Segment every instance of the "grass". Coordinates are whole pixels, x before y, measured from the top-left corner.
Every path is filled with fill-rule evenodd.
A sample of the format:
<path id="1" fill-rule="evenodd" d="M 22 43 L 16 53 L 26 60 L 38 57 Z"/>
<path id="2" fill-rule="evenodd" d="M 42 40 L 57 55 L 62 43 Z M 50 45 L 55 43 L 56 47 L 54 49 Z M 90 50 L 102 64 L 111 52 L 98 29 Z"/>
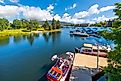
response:
<path id="1" fill-rule="evenodd" d="M 57 32 L 62 30 L 60 29 L 57 29 L 53 30 L 46 30 L 42 31 L 43 33 L 50 32 Z"/>
<path id="2" fill-rule="evenodd" d="M 0 31 L 0 37 L 9 36 L 24 35 L 27 35 L 31 32 L 22 32 L 22 29 L 17 29 L 13 30 L 6 30 Z"/>
<path id="3" fill-rule="evenodd" d="M 23 35 L 27 35 L 31 33 L 35 33 L 44 32 L 42 33 L 49 32 L 56 32 L 61 31 L 61 29 L 49 30 L 45 30 L 42 28 L 38 28 L 37 31 L 32 31 L 30 32 L 26 31 L 28 32 L 24 32 L 22 31 L 26 29 L 18 29 L 10 30 L 6 30 L 0 31 L 0 37 L 8 36 L 12 36 Z"/>

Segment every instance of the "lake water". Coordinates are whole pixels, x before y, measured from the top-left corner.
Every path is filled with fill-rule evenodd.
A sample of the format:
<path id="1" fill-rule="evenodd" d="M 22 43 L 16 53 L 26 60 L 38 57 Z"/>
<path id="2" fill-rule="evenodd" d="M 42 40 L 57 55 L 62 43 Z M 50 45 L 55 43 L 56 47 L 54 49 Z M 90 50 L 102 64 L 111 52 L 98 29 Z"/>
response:
<path id="1" fill-rule="evenodd" d="M 0 81 L 38 81 L 39 78 L 43 77 L 43 76 L 49 69 L 52 65 L 51 56 L 55 54 L 55 53 L 59 54 L 64 53 L 67 51 L 74 51 L 74 48 L 82 46 L 83 43 L 93 43 L 93 44 L 97 43 L 104 44 L 108 44 L 106 43 L 113 45 L 112 42 L 106 40 L 102 37 L 103 38 L 89 37 L 85 38 L 70 36 L 69 31 L 73 29 L 71 28 L 62 28 L 62 31 L 60 32 L 51 33 L 35 34 L 26 36 L 22 36 L 8 37 L 0 38 Z M 44 80 L 39 79 L 42 81 Z"/>

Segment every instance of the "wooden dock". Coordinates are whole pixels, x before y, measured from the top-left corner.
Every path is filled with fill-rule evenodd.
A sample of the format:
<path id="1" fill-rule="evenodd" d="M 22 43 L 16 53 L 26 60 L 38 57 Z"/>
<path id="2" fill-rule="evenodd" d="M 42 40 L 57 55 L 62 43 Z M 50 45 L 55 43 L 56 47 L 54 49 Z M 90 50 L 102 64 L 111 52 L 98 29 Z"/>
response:
<path id="1" fill-rule="evenodd" d="M 69 81 L 92 81 L 92 76 L 98 73 L 100 71 L 98 70 L 97 69 L 97 56 L 86 55 L 84 54 L 77 53 L 76 52 L 75 57 L 72 69 L 70 76 L 70 77 Z M 107 58 L 99 57 L 99 66 L 100 68 L 103 67 L 107 66 Z"/>

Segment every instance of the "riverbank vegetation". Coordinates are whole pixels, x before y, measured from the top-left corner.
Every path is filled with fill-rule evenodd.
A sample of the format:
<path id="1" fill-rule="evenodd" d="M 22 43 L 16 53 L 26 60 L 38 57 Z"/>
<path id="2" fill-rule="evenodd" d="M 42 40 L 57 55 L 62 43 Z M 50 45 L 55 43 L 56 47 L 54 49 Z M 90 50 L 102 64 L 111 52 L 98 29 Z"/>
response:
<path id="1" fill-rule="evenodd" d="M 20 34 L 27 34 L 35 32 L 37 33 L 39 31 L 47 32 L 51 32 L 60 31 L 60 29 L 61 25 L 59 20 L 57 20 L 53 19 L 51 24 L 49 24 L 47 20 L 45 21 L 43 25 L 38 21 L 36 20 L 28 20 L 24 19 L 18 20 L 19 19 L 14 19 L 12 23 L 10 23 L 7 19 L 3 18 L 0 18 L 0 36 L 8 36 Z"/>
<path id="2" fill-rule="evenodd" d="M 112 29 L 111 27 L 111 32 L 105 31 L 101 32 L 100 34 L 106 38 L 111 40 L 114 41 L 114 42 L 116 45 L 115 49 L 113 51 L 109 52 L 108 57 L 108 65 L 105 69 L 105 71 L 108 76 L 108 81 L 121 81 L 121 3 L 115 3 L 115 7 L 116 6 L 114 10 L 116 16 L 118 16 L 118 18 L 114 20 L 113 25 Z"/>

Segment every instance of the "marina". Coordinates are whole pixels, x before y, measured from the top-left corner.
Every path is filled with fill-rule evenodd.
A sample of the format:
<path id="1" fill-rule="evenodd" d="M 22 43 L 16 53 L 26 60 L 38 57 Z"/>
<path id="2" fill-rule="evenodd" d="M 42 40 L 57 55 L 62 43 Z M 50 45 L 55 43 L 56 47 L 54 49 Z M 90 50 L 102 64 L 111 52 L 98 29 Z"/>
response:
<path id="1" fill-rule="evenodd" d="M 0 40 L 0 52 L 1 50 L 0 56 L 1 54 L 0 61 L 0 67 L 1 71 L 0 75 L 0 81 L 7 81 L 11 80 L 18 81 L 37 81 L 40 79 L 41 79 L 40 81 L 47 81 L 46 78 L 46 76 L 44 76 L 51 68 L 54 64 L 51 60 L 51 57 L 56 54 L 60 55 L 67 52 L 68 51 L 74 52 L 75 47 L 79 47 L 83 46 L 84 43 L 95 44 L 95 42 L 103 45 L 108 43 L 111 47 L 114 45 L 113 42 L 107 40 L 103 38 L 98 38 L 90 36 L 85 38 L 78 36 L 70 36 L 69 33 L 72 28 L 63 28 L 61 30 L 63 31 L 59 32 L 47 32 L 38 34 L 34 34 L 26 36 L 21 35 L 17 36 L 11 36 L 7 38 L 2 38 L 4 39 Z M 98 28 L 98 30 L 101 30 L 101 28 Z M 10 49 L 8 50 L 6 52 L 6 49 Z M 13 51 L 16 50 L 18 51 Z M 4 78 L 7 77 L 9 78 Z M 12 54 L 9 54 L 10 53 Z M 8 60 L 5 60 L 6 59 Z M 12 68 L 13 67 L 15 68 Z"/>

